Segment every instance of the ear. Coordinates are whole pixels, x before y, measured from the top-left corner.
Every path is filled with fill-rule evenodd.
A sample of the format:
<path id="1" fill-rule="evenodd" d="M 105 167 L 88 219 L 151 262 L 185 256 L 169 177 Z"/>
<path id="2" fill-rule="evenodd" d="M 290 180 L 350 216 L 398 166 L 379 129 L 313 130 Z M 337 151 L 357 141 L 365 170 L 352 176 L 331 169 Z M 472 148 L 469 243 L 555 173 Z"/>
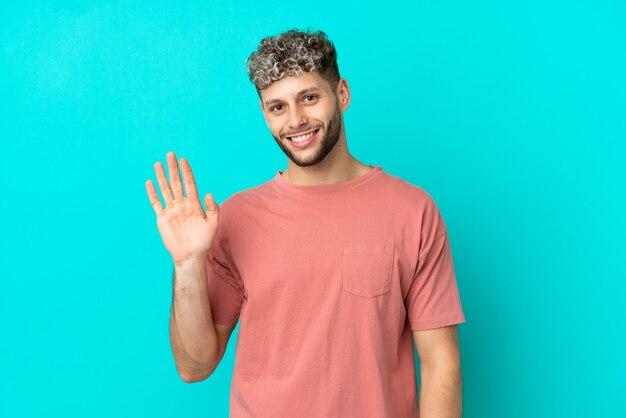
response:
<path id="1" fill-rule="evenodd" d="M 341 110 L 342 112 L 346 110 L 349 106 L 350 102 L 350 90 L 346 80 L 344 78 L 340 78 L 337 86 L 336 95 L 340 104 Z"/>

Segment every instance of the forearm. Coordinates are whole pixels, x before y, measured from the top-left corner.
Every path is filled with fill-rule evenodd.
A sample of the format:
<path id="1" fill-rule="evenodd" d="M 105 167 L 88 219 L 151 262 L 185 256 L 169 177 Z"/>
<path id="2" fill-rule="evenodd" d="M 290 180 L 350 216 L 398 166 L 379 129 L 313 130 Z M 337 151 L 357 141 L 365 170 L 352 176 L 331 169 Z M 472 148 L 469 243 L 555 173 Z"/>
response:
<path id="1" fill-rule="evenodd" d="M 173 298 L 170 319 L 170 339 L 178 371 L 186 381 L 193 381 L 200 380 L 210 374 L 214 367 L 218 351 L 215 327 L 212 319 L 208 292 L 205 260 L 200 258 L 175 266 L 175 276 L 173 288 Z"/>
<path id="2" fill-rule="evenodd" d="M 455 365 L 437 366 L 421 365 L 420 370 L 421 375 L 420 410 L 420 418 L 462 418 L 462 374 L 460 364 Z"/>

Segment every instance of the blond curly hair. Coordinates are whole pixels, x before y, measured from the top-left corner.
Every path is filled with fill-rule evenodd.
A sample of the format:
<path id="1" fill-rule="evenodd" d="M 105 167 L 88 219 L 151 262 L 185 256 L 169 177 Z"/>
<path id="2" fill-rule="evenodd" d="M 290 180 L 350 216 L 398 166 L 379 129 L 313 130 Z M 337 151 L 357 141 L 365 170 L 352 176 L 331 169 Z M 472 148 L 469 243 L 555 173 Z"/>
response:
<path id="1" fill-rule="evenodd" d="M 259 95 L 261 90 L 286 76 L 297 76 L 303 71 L 309 72 L 316 71 L 328 82 L 331 88 L 335 89 L 340 78 L 337 62 L 337 55 L 335 47 L 324 32 L 319 30 L 315 31 L 309 28 L 304 31 L 292 29 L 278 35 L 265 37 L 260 41 L 257 49 L 247 58 L 246 65 L 250 81 L 254 84 Z"/>

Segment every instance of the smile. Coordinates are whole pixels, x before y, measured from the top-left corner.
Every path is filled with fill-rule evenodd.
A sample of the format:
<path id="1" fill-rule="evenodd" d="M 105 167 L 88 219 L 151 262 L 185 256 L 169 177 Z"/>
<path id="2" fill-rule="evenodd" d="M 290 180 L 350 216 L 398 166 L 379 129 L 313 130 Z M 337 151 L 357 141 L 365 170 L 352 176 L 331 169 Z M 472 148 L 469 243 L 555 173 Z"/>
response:
<path id="1" fill-rule="evenodd" d="M 315 130 L 308 132 L 308 133 L 296 136 L 287 136 L 287 138 L 293 142 L 303 142 L 307 140 L 316 134 L 319 130 L 319 128 Z"/>
<path id="2" fill-rule="evenodd" d="M 298 148 L 304 148 L 308 147 L 311 143 L 315 141 L 321 128 L 315 130 L 302 135 L 287 137 L 291 143 L 293 147 Z"/>

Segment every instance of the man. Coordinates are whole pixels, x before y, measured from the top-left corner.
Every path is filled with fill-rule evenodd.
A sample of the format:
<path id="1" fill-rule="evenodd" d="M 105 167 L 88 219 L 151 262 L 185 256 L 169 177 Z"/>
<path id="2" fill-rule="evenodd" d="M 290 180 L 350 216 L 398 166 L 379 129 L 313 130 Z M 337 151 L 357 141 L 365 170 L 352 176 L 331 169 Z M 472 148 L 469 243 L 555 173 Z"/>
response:
<path id="1" fill-rule="evenodd" d="M 184 197 L 175 154 L 167 153 L 171 187 L 160 162 L 154 166 L 166 206 L 164 210 L 151 180 L 145 183 L 163 241 L 174 260 L 175 276 L 170 324 L 171 342 L 178 372 L 185 382 L 198 382 L 210 376 L 219 364 L 234 326 L 240 321 L 230 403 L 232 417 L 461 417 L 462 406 L 460 357 L 456 324 L 465 322 L 455 278 L 446 226 L 432 197 L 422 189 L 383 171 L 381 167 L 361 163 L 348 152 L 343 116 L 351 101 L 347 81 L 339 76 L 335 48 L 323 32 L 290 30 L 280 35 L 263 39 L 248 60 L 248 73 L 258 92 L 262 113 L 274 139 L 287 156 L 287 169 L 260 185 L 234 194 L 219 207 L 210 193 L 205 196 L 206 212 L 201 207 L 190 165 L 183 157 L 179 160 L 188 197 Z M 418 409 L 413 340 L 420 358 L 421 388 Z"/>

